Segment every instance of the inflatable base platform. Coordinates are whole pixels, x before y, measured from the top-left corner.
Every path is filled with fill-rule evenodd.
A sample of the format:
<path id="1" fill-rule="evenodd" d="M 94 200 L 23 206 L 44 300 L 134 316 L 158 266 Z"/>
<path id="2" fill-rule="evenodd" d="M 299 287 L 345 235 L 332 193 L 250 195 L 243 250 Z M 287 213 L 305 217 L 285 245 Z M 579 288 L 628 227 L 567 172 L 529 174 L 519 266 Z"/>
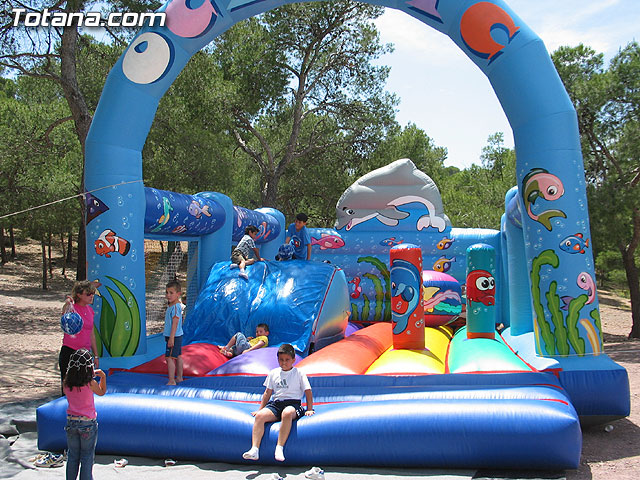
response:
<path id="1" fill-rule="evenodd" d="M 285 449 L 286 463 L 293 465 L 358 465 L 410 467 L 529 468 L 558 469 L 577 468 L 581 447 L 581 433 L 577 415 L 561 385 L 548 374 L 528 372 L 517 374 L 453 374 L 398 377 L 370 375 L 311 377 L 317 415 L 302 418 L 295 424 Z M 95 399 L 99 422 L 98 454 L 122 454 L 183 459 L 245 463 L 241 454 L 249 448 L 253 418 L 250 413 L 258 407 L 263 388 L 263 376 L 192 378 L 175 387 L 165 387 L 166 376 L 123 372 L 110 375 L 109 395 Z M 38 408 L 39 449 L 61 451 L 67 445 L 64 429 L 67 401 L 61 398 Z M 268 424 L 260 451 L 260 464 L 276 464 L 273 455 L 280 423 Z"/>

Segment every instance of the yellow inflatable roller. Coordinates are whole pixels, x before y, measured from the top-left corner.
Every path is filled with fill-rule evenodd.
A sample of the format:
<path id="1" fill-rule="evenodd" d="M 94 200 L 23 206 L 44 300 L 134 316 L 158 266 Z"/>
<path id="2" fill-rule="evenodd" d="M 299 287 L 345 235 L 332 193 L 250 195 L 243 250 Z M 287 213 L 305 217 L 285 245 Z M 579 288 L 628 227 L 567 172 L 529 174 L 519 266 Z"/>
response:
<path id="1" fill-rule="evenodd" d="M 378 375 L 427 374 L 442 374 L 445 370 L 445 362 L 448 345 L 452 337 L 452 331 L 449 327 L 443 326 L 433 328 L 425 327 L 425 350 L 408 350 L 402 349 L 396 350 L 391 347 L 380 356 L 368 369 L 365 374 Z"/>

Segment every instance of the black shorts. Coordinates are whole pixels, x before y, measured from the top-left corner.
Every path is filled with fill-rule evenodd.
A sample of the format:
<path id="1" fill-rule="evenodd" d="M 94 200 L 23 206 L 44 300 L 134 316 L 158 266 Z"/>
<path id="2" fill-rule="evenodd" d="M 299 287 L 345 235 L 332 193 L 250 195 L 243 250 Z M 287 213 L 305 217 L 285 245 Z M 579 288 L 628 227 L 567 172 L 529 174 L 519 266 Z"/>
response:
<path id="1" fill-rule="evenodd" d="M 61 382 L 61 388 L 62 394 L 64 397 L 64 391 L 63 384 L 66 374 L 71 355 L 77 351 L 67 346 L 63 345 L 60 351 L 59 358 L 59 363 Z"/>
<path id="2" fill-rule="evenodd" d="M 301 405 L 301 400 L 287 399 L 285 400 L 281 400 L 269 401 L 265 407 L 271 411 L 276 417 L 277 421 L 281 421 L 282 411 L 288 406 L 293 406 L 296 411 L 296 420 L 304 416 L 305 412 Z"/>
<path id="3" fill-rule="evenodd" d="M 174 346 L 169 348 L 168 343 L 169 337 L 165 335 L 165 340 L 167 344 L 166 348 L 165 357 L 177 359 L 181 355 L 182 347 L 182 343 L 183 335 L 179 336 L 174 336 Z"/>

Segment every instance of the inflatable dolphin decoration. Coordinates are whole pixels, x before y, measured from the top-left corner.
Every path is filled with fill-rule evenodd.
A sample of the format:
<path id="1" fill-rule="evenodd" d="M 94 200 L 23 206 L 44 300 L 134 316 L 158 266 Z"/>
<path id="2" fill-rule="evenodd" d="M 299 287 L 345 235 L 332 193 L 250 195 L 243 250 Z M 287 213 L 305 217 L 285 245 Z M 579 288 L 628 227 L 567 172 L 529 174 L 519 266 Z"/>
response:
<path id="1" fill-rule="evenodd" d="M 400 220 L 408 217 L 410 212 L 400 208 L 411 203 L 418 203 L 423 205 L 428 212 L 419 218 L 416 225 L 418 231 L 432 226 L 440 232 L 450 225 L 450 221 L 444 213 L 440 194 L 437 187 L 430 177 L 418 170 L 410 159 L 400 159 L 386 166 L 373 171 L 360 178 L 345 191 L 339 200 L 336 207 L 337 219 L 335 226 L 336 230 L 346 227 L 346 231 L 361 223 L 374 218 L 385 225 L 390 226 L 397 226 Z"/>

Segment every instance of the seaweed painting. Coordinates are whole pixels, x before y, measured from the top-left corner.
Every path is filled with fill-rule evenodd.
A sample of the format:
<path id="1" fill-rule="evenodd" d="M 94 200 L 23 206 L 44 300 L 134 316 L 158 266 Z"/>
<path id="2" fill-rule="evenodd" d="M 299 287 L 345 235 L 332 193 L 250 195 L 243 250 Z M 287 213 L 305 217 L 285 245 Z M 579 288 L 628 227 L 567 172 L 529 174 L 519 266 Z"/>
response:
<path id="1" fill-rule="evenodd" d="M 547 249 L 534 258 L 532 264 L 531 279 L 533 302 L 536 324 L 536 333 L 539 338 L 539 349 L 542 354 L 567 356 L 571 354 L 571 348 L 577 354 L 582 356 L 588 353 L 585 340 L 580 334 L 578 323 L 585 327 L 592 352 L 598 354 L 601 350 L 601 330 L 597 308 L 593 309 L 590 314 L 598 329 L 598 333 L 587 319 L 579 320 L 580 312 L 587 303 L 589 299 L 588 295 L 582 294 L 571 299 L 566 306 L 567 313 L 565 318 L 561 304 L 561 299 L 557 293 L 557 282 L 554 280 L 550 282 L 548 291 L 544 295 L 551 323 L 547 320 L 545 306 L 542 302 L 542 293 L 540 289 L 540 271 L 544 265 L 548 265 L 555 269 L 559 266 L 559 258 L 553 249 Z M 589 329 L 584 325 L 588 323 Z"/>
<path id="2" fill-rule="evenodd" d="M 385 263 L 372 256 L 358 257 L 358 263 L 366 262 L 370 264 L 378 270 L 378 275 L 369 272 L 362 275 L 362 277 L 367 279 L 373 283 L 375 294 L 373 301 L 373 318 L 369 318 L 372 307 L 372 302 L 366 294 L 362 294 L 363 302 L 361 311 L 356 303 L 351 303 L 353 321 L 370 322 L 389 321 L 391 317 L 390 288 L 390 273 Z"/>
<path id="3" fill-rule="evenodd" d="M 102 345 L 112 357 L 132 356 L 137 351 L 141 334 L 141 321 L 139 307 L 134 295 L 123 283 L 112 277 L 106 276 L 115 285 L 118 291 L 106 286 L 105 287 L 114 306 L 102 294 L 101 310 L 99 323 L 100 327 L 99 332 L 94 326 L 94 332 L 101 341 L 98 347 L 101 356 Z"/>

